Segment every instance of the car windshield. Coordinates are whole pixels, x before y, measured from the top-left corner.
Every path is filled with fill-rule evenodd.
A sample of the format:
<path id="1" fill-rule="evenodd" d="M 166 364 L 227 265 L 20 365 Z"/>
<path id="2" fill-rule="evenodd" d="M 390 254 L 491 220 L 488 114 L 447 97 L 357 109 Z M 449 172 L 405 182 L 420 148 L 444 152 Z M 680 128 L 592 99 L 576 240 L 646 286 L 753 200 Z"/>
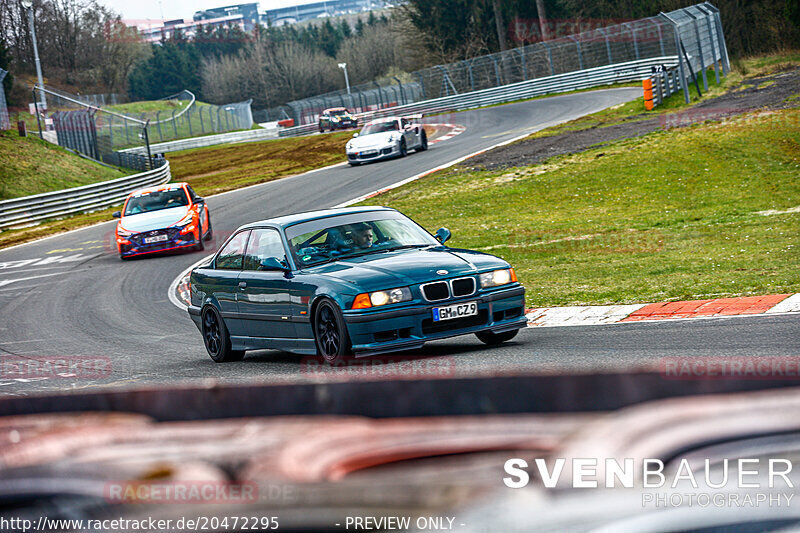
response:
<path id="1" fill-rule="evenodd" d="M 339 110 L 333 110 L 329 112 L 330 115 L 337 116 L 343 116 L 348 114 L 348 111 L 345 109 L 341 109 Z"/>
<path id="2" fill-rule="evenodd" d="M 327 262 L 378 252 L 407 248 L 434 246 L 441 244 L 413 221 L 397 213 L 363 213 L 356 215 L 334 217 L 296 225 L 287 229 L 287 237 L 297 265 L 302 268 Z"/>
<path id="3" fill-rule="evenodd" d="M 181 188 L 162 191 L 155 191 L 140 195 L 136 195 L 129 199 L 126 205 L 124 215 L 126 216 L 150 212 L 182 206 L 188 205 L 188 199 L 185 191 Z"/>
<path id="4" fill-rule="evenodd" d="M 386 122 L 380 122 L 369 124 L 363 127 L 360 133 L 361 136 L 366 135 L 378 133 L 394 131 L 398 131 L 399 129 L 397 121 L 390 121 Z"/>

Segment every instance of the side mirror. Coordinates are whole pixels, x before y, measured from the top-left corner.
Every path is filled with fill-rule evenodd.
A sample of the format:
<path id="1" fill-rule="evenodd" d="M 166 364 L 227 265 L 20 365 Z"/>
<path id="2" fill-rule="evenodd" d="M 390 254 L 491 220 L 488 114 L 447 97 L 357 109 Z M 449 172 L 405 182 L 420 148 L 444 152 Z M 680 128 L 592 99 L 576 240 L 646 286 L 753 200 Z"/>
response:
<path id="1" fill-rule="evenodd" d="M 359 133 L 357 132 L 356 131 L 353 135 L 354 138 L 359 136 Z"/>
<path id="2" fill-rule="evenodd" d="M 451 238 L 451 233 L 449 229 L 442 227 L 437 230 L 434 236 L 441 244 L 445 244 L 444 243 Z"/>
<path id="3" fill-rule="evenodd" d="M 274 257 L 269 257 L 261 260 L 261 270 L 273 271 L 276 270 L 283 271 L 287 271 L 288 267 L 281 261 Z"/>
<path id="4" fill-rule="evenodd" d="M 120 211 L 116 211 L 112 213 L 112 217 L 115 218 L 121 218 L 121 213 Z"/>
<path id="5" fill-rule="evenodd" d="M 203 203 L 205 200 L 205 198 L 203 197 L 196 197 L 195 202 L 196 203 Z"/>

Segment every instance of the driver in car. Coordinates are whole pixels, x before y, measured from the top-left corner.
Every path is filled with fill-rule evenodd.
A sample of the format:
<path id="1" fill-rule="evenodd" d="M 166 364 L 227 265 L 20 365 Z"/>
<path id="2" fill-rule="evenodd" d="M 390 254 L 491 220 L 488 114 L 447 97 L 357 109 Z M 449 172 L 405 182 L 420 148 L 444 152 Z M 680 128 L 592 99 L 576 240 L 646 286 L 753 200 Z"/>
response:
<path id="1" fill-rule="evenodd" d="M 363 223 L 356 226 L 353 231 L 354 245 L 359 248 L 369 248 L 373 246 L 374 233 L 372 227 L 365 223 Z"/>

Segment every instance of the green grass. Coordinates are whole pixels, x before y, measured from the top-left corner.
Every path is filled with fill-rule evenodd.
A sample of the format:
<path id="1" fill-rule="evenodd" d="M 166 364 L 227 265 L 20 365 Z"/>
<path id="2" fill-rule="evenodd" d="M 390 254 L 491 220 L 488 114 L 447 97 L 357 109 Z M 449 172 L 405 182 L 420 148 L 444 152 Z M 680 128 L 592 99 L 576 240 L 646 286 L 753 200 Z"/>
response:
<path id="1" fill-rule="evenodd" d="M 78 156 L 62 148 L 42 140 L 35 136 L 20 138 L 15 130 L 0 132 L 0 200 L 24 196 L 74 187 L 121 177 L 125 175 L 122 171 L 104 166 Z"/>
<path id="2" fill-rule="evenodd" d="M 536 306 L 627 303 L 778 293 L 800 292 L 800 213 L 763 216 L 758 211 L 783 210 L 800 205 L 800 110 L 791 110 L 778 113 L 743 117 L 730 121 L 656 133 L 575 155 L 557 157 L 542 164 L 497 172 L 443 171 L 364 202 L 392 206 L 408 214 L 432 231 L 443 225 L 453 230 L 452 245 L 495 253 L 511 262 L 527 290 L 527 304 Z"/>
<path id="3" fill-rule="evenodd" d="M 175 152 L 166 154 L 175 181 L 188 181 L 199 194 L 209 195 L 268 181 L 345 161 L 344 146 L 352 136 L 352 132 L 339 132 L 307 137 L 293 137 L 257 142 L 226 145 Z"/>

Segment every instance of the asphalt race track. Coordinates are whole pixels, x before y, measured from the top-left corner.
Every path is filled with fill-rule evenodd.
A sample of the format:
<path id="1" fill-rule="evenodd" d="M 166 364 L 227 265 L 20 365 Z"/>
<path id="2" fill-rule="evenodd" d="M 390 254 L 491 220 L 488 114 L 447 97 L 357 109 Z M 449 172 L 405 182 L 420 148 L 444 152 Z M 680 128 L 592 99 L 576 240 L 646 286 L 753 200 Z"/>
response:
<path id="1" fill-rule="evenodd" d="M 355 167 L 343 165 L 208 198 L 215 236 L 207 251 L 120 261 L 113 245 L 114 221 L 14 248 L 0 251 L 0 354 L 5 360 L 38 356 L 85 356 L 103 358 L 110 363 L 110 375 L 98 377 L 74 376 L 17 378 L 0 371 L 0 395 L 21 395 L 95 387 L 173 384 L 187 379 L 218 378 L 227 381 L 257 380 L 283 382 L 325 379 L 350 379 L 345 372 L 318 373 L 315 362 L 276 351 L 250 352 L 242 363 L 214 364 L 206 354 L 200 335 L 186 313 L 167 300 L 167 288 L 179 273 L 218 246 L 231 231 L 245 223 L 284 214 L 333 206 L 512 138 L 642 96 L 638 87 L 561 96 L 431 118 L 427 121 L 464 124 L 466 132 L 406 158 Z M 795 315 L 583 327 L 539 328 L 524 330 L 512 343 L 488 350 L 472 336 L 430 343 L 418 355 L 427 355 L 428 365 L 412 367 L 423 378 L 426 372 L 465 375 L 531 371 L 630 369 L 640 365 L 660 365 L 663 358 L 709 356 L 713 357 L 790 356 L 800 355 L 800 321 Z M 389 376 L 405 373 L 407 356 L 384 356 L 383 371 Z M 447 224 L 447 213 L 442 213 L 442 226 Z"/>

